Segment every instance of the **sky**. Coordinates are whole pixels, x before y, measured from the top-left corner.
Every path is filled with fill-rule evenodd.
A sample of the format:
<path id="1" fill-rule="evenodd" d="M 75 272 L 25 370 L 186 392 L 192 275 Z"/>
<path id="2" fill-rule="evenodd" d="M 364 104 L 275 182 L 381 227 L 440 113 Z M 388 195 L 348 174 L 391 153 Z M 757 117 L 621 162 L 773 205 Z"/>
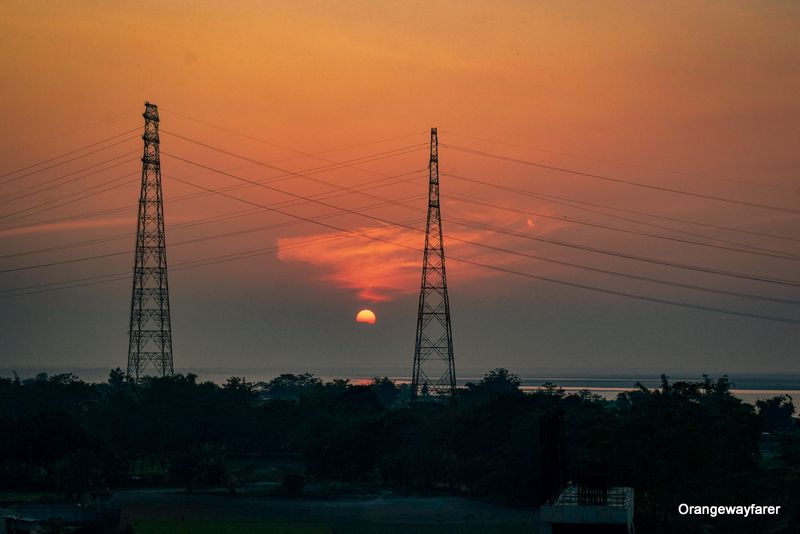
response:
<path id="1" fill-rule="evenodd" d="M 446 2 L 277 1 L 47 2 L 7 0 L 0 5 L 0 154 L 0 369 L 68 369 L 125 367 L 144 101 L 159 105 L 175 369 L 215 369 L 224 373 L 291 372 L 408 376 L 412 362 L 425 221 L 429 131 L 438 127 L 443 221 L 457 376 L 477 376 L 493 368 L 554 375 L 669 373 L 675 375 L 800 372 L 799 202 L 800 138 L 800 6 L 793 2 L 686 1 Z M 354 321 L 364 307 L 376 312 L 374 326 Z M 624 293 L 694 306 L 677 306 L 611 294 Z M 698 310 L 698 306 L 760 316 L 753 317 Z M 632 256 L 692 267 L 684 268 L 634 260 Z M 247 186 L 242 180 L 265 181 L 269 187 Z M 708 287 L 717 293 L 673 285 Z"/>

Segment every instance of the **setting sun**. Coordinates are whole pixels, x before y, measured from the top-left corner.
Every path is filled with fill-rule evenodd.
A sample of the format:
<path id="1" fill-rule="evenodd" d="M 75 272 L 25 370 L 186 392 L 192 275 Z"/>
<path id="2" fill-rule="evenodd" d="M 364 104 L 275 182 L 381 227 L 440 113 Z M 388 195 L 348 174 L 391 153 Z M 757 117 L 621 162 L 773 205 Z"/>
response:
<path id="1" fill-rule="evenodd" d="M 368 309 L 365 309 L 358 312 L 356 316 L 356 322 L 362 323 L 375 324 L 376 320 L 376 316 L 374 312 Z"/>

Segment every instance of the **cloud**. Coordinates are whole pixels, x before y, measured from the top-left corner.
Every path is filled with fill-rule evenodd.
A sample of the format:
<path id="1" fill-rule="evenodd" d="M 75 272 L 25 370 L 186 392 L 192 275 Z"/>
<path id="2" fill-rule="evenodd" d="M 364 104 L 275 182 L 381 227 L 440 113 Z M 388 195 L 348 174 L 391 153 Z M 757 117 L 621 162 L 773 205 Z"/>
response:
<path id="1" fill-rule="evenodd" d="M 354 290 L 360 299 L 372 302 L 388 301 L 405 294 L 413 294 L 419 291 L 424 240 L 424 232 L 396 226 L 368 226 L 354 229 L 353 233 L 339 232 L 280 238 L 277 241 L 279 259 L 286 262 L 301 262 L 319 268 L 322 280 L 341 288 Z M 486 249 L 472 243 L 485 243 L 495 247 L 503 247 L 511 239 L 488 228 L 482 229 L 464 227 L 455 221 L 467 220 L 478 225 L 490 224 L 520 232 L 531 231 L 531 224 L 534 220 L 537 233 L 553 230 L 563 224 L 523 214 L 510 212 L 496 208 L 477 208 L 460 204 L 452 211 L 461 214 L 450 222 L 444 221 L 445 232 L 444 241 L 446 257 L 452 259 L 446 263 L 449 281 L 465 282 L 496 275 L 490 270 L 455 260 L 462 258 L 497 266 L 511 265 L 520 258 L 499 251 Z"/>
<path id="2" fill-rule="evenodd" d="M 50 223 L 33 224 L 14 227 L 6 229 L 0 229 L 0 237 L 20 235 L 58 233 L 88 229 L 118 227 L 125 227 L 130 229 L 132 235 L 136 233 L 137 217 L 118 217 L 116 218 L 110 218 L 87 220 L 82 220 L 62 221 Z M 203 221 L 205 217 L 195 217 L 176 215 L 170 215 L 166 231 L 169 233 L 171 229 L 170 225 L 186 222 Z"/>
<path id="3" fill-rule="evenodd" d="M 105 219 L 78 221 L 69 221 L 21 226 L 5 229 L 0 229 L 0 236 L 8 236 L 32 234 L 40 234 L 69 231 L 84 229 L 99 228 L 104 228 L 114 226 L 128 226 L 134 230 L 136 223 L 134 219 L 128 218 L 117 218 L 115 219 Z"/>
<path id="4" fill-rule="evenodd" d="M 278 258 L 286 262 L 296 261 L 320 267 L 323 273 L 322 279 L 342 288 L 357 290 L 358 297 L 366 301 L 377 302 L 389 300 L 400 294 L 411 292 L 414 287 L 419 285 L 419 266 L 421 258 L 422 234 L 408 229 L 393 227 L 361 227 L 352 231 L 374 238 L 370 239 L 342 232 L 278 239 Z"/>

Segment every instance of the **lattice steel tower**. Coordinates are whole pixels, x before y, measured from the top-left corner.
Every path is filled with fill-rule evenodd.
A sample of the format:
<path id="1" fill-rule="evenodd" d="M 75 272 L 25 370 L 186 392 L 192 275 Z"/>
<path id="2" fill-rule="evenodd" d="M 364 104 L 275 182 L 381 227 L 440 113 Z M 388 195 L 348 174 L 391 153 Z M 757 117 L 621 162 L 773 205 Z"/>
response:
<path id="1" fill-rule="evenodd" d="M 428 209 L 420 295 L 419 302 L 414 361 L 412 379 L 412 401 L 422 397 L 450 396 L 454 394 L 456 386 L 449 302 L 446 278 L 444 250 L 440 206 L 438 163 L 438 136 L 436 128 L 432 128 L 430 144 Z"/>
<path id="2" fill-rule="evenodd" d="M 137 381 L 146 374 L 168 376 L 173 374 L 173 363 L 165 236 L 159 142 L 159 119 L 157 106 L 146 102 L 143 116 L 145 120 L 141 186 L 138 208 L 138 216 L 129 335 L 127 374 L 129 378 Z M 148 373 L 148 368 L 152 368 L 153 373 Z"/>

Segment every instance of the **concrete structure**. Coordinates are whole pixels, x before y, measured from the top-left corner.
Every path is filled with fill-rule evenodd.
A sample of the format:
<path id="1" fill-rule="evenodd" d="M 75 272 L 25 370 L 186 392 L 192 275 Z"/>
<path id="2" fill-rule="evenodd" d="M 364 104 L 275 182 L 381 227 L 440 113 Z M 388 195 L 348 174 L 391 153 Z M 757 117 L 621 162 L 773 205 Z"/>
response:
<path id="1" fill-rule="evenodd" d="M 33 534 L 45 532 L 45 527 L 41 520 L 37 519 L 11 516 L 11 514 L 3 517 L 4 528 L 3 533 L 14 534 Z"/>
<path id="2" fill-rule="evenodd" d="M 634 492 L 632 488 L 622 487 L 613 487 L 600 489 L 589 489 L 576 485 L 570 485 L 561 492 L 559 496 L 541 507 L 539 513 L 540 524 L 539 534 L 634 534 Z"/>
<path id="3" fill-rule="evenodd" d="M 39 503 L 18 505 L 6 511 L 3 517 L 3 528 L 0 533 L 15 534 L 23 534 L 43 532 L 47 531 L 46 526 L 49 521 L 56 521 L 70 530 L 106 532 L 110 531 L 118 525 L 120 520 L 120 510 L 109 492 L 100 492 L 87 495 L 83 502 L 74 504 L 62 503 Z"/>

